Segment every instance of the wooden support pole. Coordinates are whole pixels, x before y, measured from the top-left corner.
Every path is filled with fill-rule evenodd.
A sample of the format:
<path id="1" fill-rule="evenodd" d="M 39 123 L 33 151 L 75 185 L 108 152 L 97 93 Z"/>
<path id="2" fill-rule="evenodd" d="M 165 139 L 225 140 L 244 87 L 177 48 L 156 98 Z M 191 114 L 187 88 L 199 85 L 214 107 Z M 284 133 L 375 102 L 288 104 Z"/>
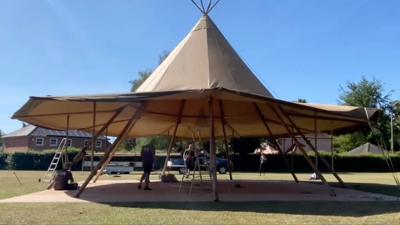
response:
<path id="1" fill-rule="evenodd" d="M 138 119 L 139 119 L 142 112 L 142 107 L 140 107 L 126 124 L 117 138 L 107 151 L 106 151 L 104 155 L 97 165 L 94 168 L 79 189 L 75 196 L 75 197 L 79 197 L 86 187 L 90 181 L 96 174 L 99 169 L 102 168 L 106 161 L 108 160 L 109 156 L 115 152 L 118 147 L 126 137 L 131 130 L 134 126 Z"/>
<path id="2" fill-rule="evenodd" d="M 317 117 L 317 113 L 318 112 L 314 111 L 314 145 L 316 149 L 317 152 L 318 150 L 318 143 L 317 139 L 318 135 L 317 137 L 318 132 Z M 319 168 L 318 163 L 318 158 L 316 154 L 315 157 L 315 162 L 316 168 Z"/>
<path id="3" fill-rule="evenodd" d="M 316 149 L 311 143 L 300 130 L 290 117 L 286 115 L 285 114 L 283 109 L 279 105 L 279 108 L 282 113 L 287 119 L 294 129 L 296 129 L 301 138 L 302 138 L 315 154 L 331 172 L 334 176 L 339 182 L 342 186 L 345 186 L 343 181 L 335 171 L 333 171 L 328 162 L 323 158 L 320 155 Z M 275 109 L 274 107 L 273 109 Z"/>
<path id="4" fill-rule="evenodd" d="M 291 131 L 288 126 L 285 122 L 282 117 L 277 110 L 273 105 L 269 105 L 272 110 L 281 122 L 284 127 L 293 140 L 304 156 L 306 160 L 311 167 L 314 171 L 321 179 L 322 182 L 328 187 L 330 187 L 329 183 L 327 182 L 325 178 L 319 170 L 315 166 L 313 162 L 309 156 L 307 154 L 302 145 Z M 334 192 L 332 188 L 331 191 L 331 195 L 334 195 Z"/>
<path id="5" fill-rule="evenodd" d="M 93 183 L 96 183 L 98 179 L 102 173 L 103 170 L 104 172 L 105 167 L 109 164 L 114 155 L 116 151 L 113 151 L 112 153 L 107 156 L 107 158 L 99 170 L 96 171 L 96 175 L 94 179 L 93 178 Z M 111 124 L 112 121 L 109 121 L 106 123 Z M 109 126 L 104 126 L 105 130 L 107 130 L 107 127 Z M 144 111 L 139 112 L 141 113 Z M 134 121 L 135 123 L 137 122 L 135 121 Z M 108 152 L 108 147 L 107 150 Z M 104 129 L 103 130 L 104 132 Z"/>
<path id="6" fill-rule="evenodd" d="M 333 133 L 334 135 L 333 126 L 333 121 L 330 121 L 331 128 L 330 139 L 331 145 L 330 143 L 331 157 L 331 167 L 333 171 L 335 171 L 334 166 L 334 154 L 333 139 Z"/>
<path id="7" fill-rule="evenodd" d="M 65 152 L 62 153 L 62 157 L 65 159 L 63 159 L 64 163 L 69 161 L 68 154 L 68 146 L 69 132 L 70 120 L 70 116 L 71 115 L 67 114 L 67 118 L 66 122 L 67 120 L 66 127 L 66 139 Z"/>
<path id="8" fill-rule="evenodd" d="M 91 155 L 90 160 L 91 158 L 91 170 L 93 170 L 94 166 L 94 154 L 96 143 L 95 131 L 96 123 L 96 108 L 97 104 L 94 100 L 93 105 L 93 118 L 92 137 L 92 142 Z"/>
<path id="9" fill-rule="evenodd" d="M 95 136 L 96 140 L 105 130 L 107 130 L 111 123 L 113 123 L 116 117 L 122 112 L 125 107 L 121 107 L 123 108 L 118 109 L 113 115 L 102 127 L 96 134 Z"/>
<path id="10" fill-rule="evenodd" d="M 227 124 L 225 119 L 225 115 L 223 107 L 223 103 L 222 100 L 220 100 L 218 101 L 220 110 L 221 118 L 222 128 L 224 139 L 224 144 L 226 152 L 226 157 L 228 161 L 228 169 L 230 180 L 233 180 L 232 176 L 231 161 L 229 147 L 227 140 L 225 125 Z"/>
<path id="11" fill-rule="evenodd" d="M 217 188 L 217 184 L 216 163 L 216 159 L 215 138 L 214 116 L 213 103 L 213 99 L 214 98 L 210 97 L 209 102 L 209 108 L 210 134 L 210 169 L 211 179 L 212 189 L 214 200 L 215 201 L 219 201 L 219 198 Z"/>
<path id="12" fill-rule="evenodd" d="M 296 183 L 298 183 L 299 182 L 297 176 L 296 176 L 292 166 L 289 162 L 285 155 L 285 154 L 279 144 L 276 140 L 272 138 L 272 141 L 274 145 L 278 148 L 279 153 L 282 157 L 284 161 L 284 162 L 289 169 L 292 176 Z M 272 136 L 273 134 L 271 129 L 267 123 L 257 103 L 254 103 L 255 108 L 259 117 L 263 124 L 266 129 L 269 136 Z"/>
<path id="13" fill-rule="evenodd" d="M 176 137 L 176 135 L 179 125 L 180 124 L 182 119 L 182 115 L 185 103 L 185 100 L 182 100 L 181 105 L 179 110 L 179 114 L 178 114 L 176 123 L 174 129 L 173 134 L 170 141 L 168 148 L 166 157 L 164 163 L 162 171 L 162 176 L 166 174 L 165 173 L 167 167 L 167 163 L 170 157 L 170 155 L 172 148 L 174 145 Z"/>

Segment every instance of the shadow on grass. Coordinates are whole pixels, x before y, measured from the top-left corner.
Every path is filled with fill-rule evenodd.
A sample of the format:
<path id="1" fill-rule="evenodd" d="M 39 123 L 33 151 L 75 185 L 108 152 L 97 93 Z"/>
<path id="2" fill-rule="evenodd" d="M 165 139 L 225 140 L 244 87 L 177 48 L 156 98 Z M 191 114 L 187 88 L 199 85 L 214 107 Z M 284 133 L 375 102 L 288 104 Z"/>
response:
<path id="1" fill-rule="evenodd" d="M 346 188 L 348 188 L 360 191 L 375 193 L 387 195 L 400 197 L 400 187 L 395 185 L 380 184 L 368 183 L 367 183 L 346 182 L 345 183 Z M 342 186 L 338 183 L 333 183 L 331 184 L 335 187 L 340 187 Z"/>
<path id="2" fill-rule="evenodd" d="M 269 214 L 281 214 L 304 215 L 334 216 L 349 217 L 360 217 L 400 212 L 400 202 L 318 202 L 281 202 L 269 201 L 267 202 L 185 202 L 177 202 L 127 203 L 109 203 L 108 205 L 115 207 L 126 207 L 135 208 L 158 209 L 183 210 L 226 212 L 251 212 Z"/>
<path id="3" fill-rule="evenodd" d="M 154 199 L 155 196 L 169 195 L 177 192 L 176 186 L 165 186 L 161 183 L 153 183 L 155 189 L 154 196 L 149 194 L 154 192 L 139 192 L 136 187 L 135 183 L 118 183 L 114 184 L 110 184 L 90 187 L 82 194 L 81 199 L 115 207 L 141 208 L 152 209 L 187 210 L 202 211 L 211 211 L 222 212 L 226 211 L 233 212 L 247 212 L 284 214 L 305 215 L 316 215 L 345 216 L 358 217 L 390 213 L 400 213 L 400 202 L 383 202 L 379 201 L 359 202 L 318 201 L 292 201 L 234 202 L 218 202 L 180 201 L 176 199 L 168 202 Z M 372 191 L 374 188 L 376 193 L 397 193 L 396 186 L 358 183 L 346 183 L 348 188 L 354 187 L 362 191 Z M 294 183 L 285 183 L 294 189 L 289 189 L 288 194 L 301 193 L 301 188 Z M 136 195 L 140 197 L 147 196 L 154 202 L 144 202 L 129 198 Z M 120 202 L 105 202 L 116 193 L 115 198 L 122 198 L 117 195 L 127 196 Z M 255 181 L 267 185 L 272 185 L 272 183 Z M 267 192 L 262 186 L 260 194 Z M 67 194 L 73 195 L 76 192 L 71 192 Z M 123 203 L 123 201 L 127 202 L 131 200 L 133 202 Z M 209 193 L 209 189 L 203 193 Z M 321 184 L 312 182 L 315 185 Z"/>

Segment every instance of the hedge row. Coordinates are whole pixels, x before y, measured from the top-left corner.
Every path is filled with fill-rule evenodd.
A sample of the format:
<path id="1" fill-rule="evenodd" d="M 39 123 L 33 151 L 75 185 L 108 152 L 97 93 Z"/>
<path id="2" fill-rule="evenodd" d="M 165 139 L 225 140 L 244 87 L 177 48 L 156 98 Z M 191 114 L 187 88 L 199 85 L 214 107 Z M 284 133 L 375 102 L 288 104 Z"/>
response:
<path id="1" fill-rule="evenodd" d="M 3 154 L 5 153 L 0 154 L 0 169 L 23 170 L 47 170 L 51 161 L 54 156 L 54 152 L 50 152 L 36 153 L 28 152 L 26 153 L 21 153 Z M 69 152 L 68 155 L 69 159 L 71 159 L 75 156 L 76 152 Z M 74 165 L 73 169 L 75 170 L 81 168 L 81 164 L 77 164 L 79 165 Z M 61 162 L 58 166 L 58 170 L 62 167 Z M 1 160 L 4 159 L 4 161 Z"/>
<path id="2" fill-rule="evenodd" d="M 35 153 L 30 152 L 28 153 L 18 153 L 8 154 L 0 153 L 0 169 L 27 170 L 45 170 L 47 169 L 54 154 L 54 152 Z M 334 168 L 336 171 L 349 172 L 385 172 L 389 171 L 387 164 L 383 157 L 370 155 L 362 156 L 354 156 L 336 155 L 334 161 Z M 233 163 L 235 171 L 258 171 L 259 165 L 259 157 L 256 155 L 248 155 L 244 156 L 240 155 L 233 155 L 231 159 Z M 299 155 L 290 155 L 286 157 L 290 165 L 292 165 L 295 171 L 302 172 L 311 172 L 312 170 L 303 156 Z M 267 171 L 276 172 L 282 172 L 289 171 L 281 156 L 277 155 L 268 156 L 267 167 Z M 139 161 L 141 160 L 140 156 L 126 156 L 112 159 L 118 161 Z M 166 156 L 156 156 L 155 167 L 157 169 L 162 168 Z M 391 158 L 395 168 L 400 172 L 400 155 L 396 155 Z M 319 168 L 323 171 L 327 171 L 327 167 L 319 160 Z M 330 156 L 322 156 L 326 161 L 331 165 L 331 160 Z M 69 158 L 71 159 L 75 156 L 76 152 L 69 152 Z M 77 170 L 81 170 L 81 164 L 77 164 L 73 169 Z M 99 160 L 101 157 L 95 157 L 95 160 Z M 310 157 L 314 160 L 313 156 Z"/>
<path id="3" fill-rule="evenodd" d="M 6 169 L 7 167 L 6 161 L 7 155 L 3 153 L 0 153 L 0 169 Z"/>

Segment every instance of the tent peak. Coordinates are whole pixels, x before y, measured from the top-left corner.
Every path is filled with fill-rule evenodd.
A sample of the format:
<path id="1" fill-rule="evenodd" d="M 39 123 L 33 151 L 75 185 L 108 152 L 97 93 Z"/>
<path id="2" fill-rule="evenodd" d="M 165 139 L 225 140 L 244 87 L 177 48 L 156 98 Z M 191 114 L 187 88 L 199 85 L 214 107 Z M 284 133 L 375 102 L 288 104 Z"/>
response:
<path id="1" fill-rule="evenodd" d="M 229 43 L 217 26 L 208 15 L 203 15 L 189 33 L 143 83 L 135 92 L 183 91 L 184 90 L 205 90 L 217 88 L 224 88 L 229 90 L 236 91 L 269 97 L 273 97 L 272 95 L 260 81 Z"/>
<path id="2" fill-rule="evenodd" d="M 213 9 L 220 1 L 221 0 L 216 0 L 214 3 L 213 0 L 209 0 L 207 6 L 204 4 L 203 0 L 198 1 L 194 0 L 191 0 L 191 1 L 196 7 L 199 11 L 205 15 L 208 15 Z"/>

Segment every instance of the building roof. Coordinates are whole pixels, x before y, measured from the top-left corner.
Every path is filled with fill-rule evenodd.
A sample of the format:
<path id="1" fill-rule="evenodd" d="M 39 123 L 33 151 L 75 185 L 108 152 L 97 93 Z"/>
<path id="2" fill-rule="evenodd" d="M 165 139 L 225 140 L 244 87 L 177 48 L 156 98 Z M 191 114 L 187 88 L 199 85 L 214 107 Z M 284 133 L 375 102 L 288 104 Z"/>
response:
<path id="1" fill-rule="evenodd" d="M 388 151 L 384 149 L 368 142 L 355 148 L 348 152 L 349 155 L 366 154 L 370 153 L 371 154 L 382 154 L 383 151 Z"/>
<path id="2" fill-rule="evenodd" d="M 39 127 L 32 125 L 28 125 L 24 127 L 8 134 L 3 136 L 5 138 L 10 137 L 31 136 L 55 136 L 59 137 L 59 136 L 63 137 L 67 136 L 65 131 L 47 129 L 45 128 Z M 69 137 L 82 138 L 92 138 L 92 134 L 83 131 L 75 130 L 71 130 L 67 133 Z M 104 138 L 106 137 L 101 137 Z"/>
<path id="3" fill-rule="evenodd" d="M 32 125 L 28 125 L 23 127 L 22 128 L 12 132 L 3 136 L 3 138 L 12 137 L 28 136 L 30 134 L 36 129 L 36 126 Z"/>

